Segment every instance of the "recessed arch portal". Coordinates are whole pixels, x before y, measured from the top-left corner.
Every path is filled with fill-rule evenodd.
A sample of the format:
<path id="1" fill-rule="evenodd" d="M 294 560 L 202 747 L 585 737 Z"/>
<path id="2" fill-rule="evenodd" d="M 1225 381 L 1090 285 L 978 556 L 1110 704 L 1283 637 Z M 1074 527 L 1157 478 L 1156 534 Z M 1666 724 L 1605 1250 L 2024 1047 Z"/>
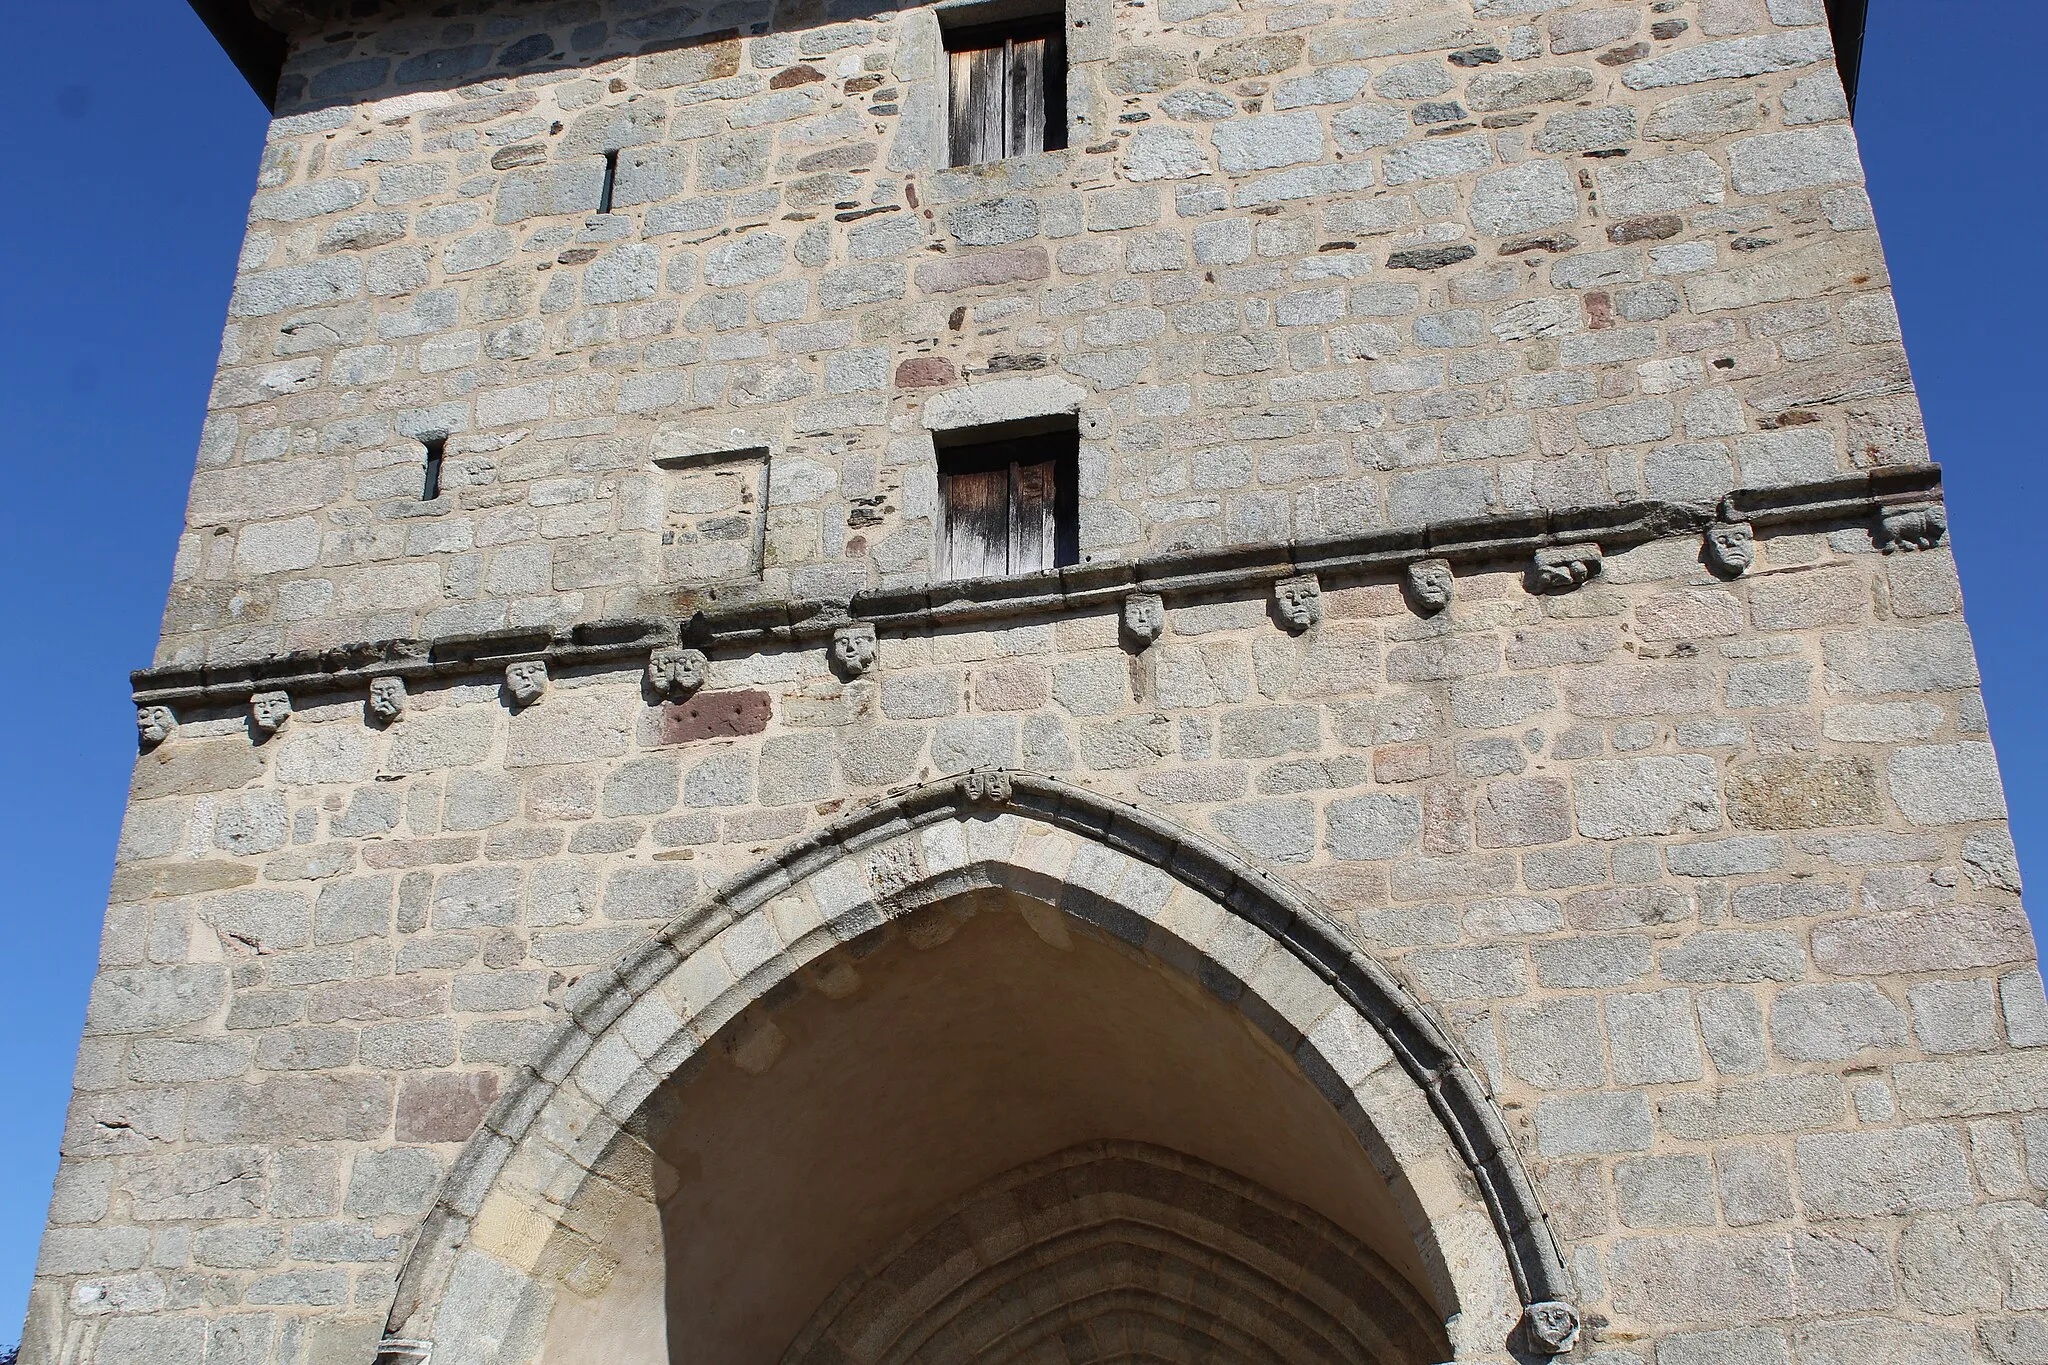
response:
<path id="1" fill-rule="evenodd" d="M 433 1340 L 435 1365 L 556 1360 L 544 1347 L 556 1295 L 601 1257 L 576 1258 L 591 1240 L 593 1184 L 620 1180 L 622 1154 L 660 1145 L 659 1100 L 706 1066 L 709 1051 L 769 1047 L 755 1021 L 773 1016 L 810 971 L 878 939 L 878 930 L 912 940 L 937 911 L 996 895 L 1052 923 L 1071 921 L 1204 987 L 1289 1058 L 1300 1089 L 1337 1117 L 1380 1174 L 1387 1201 L 1413 1244 L 1409 1275 L 1449 1321 L 1451 1354 L 1462 1360 L 1502 1357 L 1524 1304 L 1566 1298 L 1564 1273 L 1494 1107 L 1427 1015 L 1306 900 L 1193 835 L 1139 811 L 1042 777 L 983 774 L 908 790 L 853 814 L 750 871 L 649 942 L 572 991 L 568 1019 L 547 1055 L 513 1085 L 460 1161 L 403 1272 L 389 1337 Z M 1022 1166 L 1006 1166 L 946 1192 L 955 1201 Z M 877 1253 L 872 1243 L 833 1272 L 851 1275 Z M 892 1238 L 935 1205 L 902 1208 Z M 1122 1322 L 1144 1320 L 1123 1284 Z M 1306 1202 L 1249 1181 L 1288 1207 Z M 1246 1179 L 1222 1162 L 1225 1179 Z"/>

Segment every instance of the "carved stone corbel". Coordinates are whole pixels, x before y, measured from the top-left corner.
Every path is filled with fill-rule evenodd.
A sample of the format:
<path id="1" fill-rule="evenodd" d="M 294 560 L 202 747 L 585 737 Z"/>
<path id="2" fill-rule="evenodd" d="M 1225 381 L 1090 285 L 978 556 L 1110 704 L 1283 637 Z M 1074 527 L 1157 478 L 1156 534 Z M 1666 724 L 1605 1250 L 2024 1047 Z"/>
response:
<path id="1" fill-rule="evenodd" d="M 1302 574 L 1276 580 L 1273 589 L 1273 599 L 1280 618 L 1289 630 L 1297 634 L 1304 632 L 1322 620 L 1323 614 L 1322 591 L 1316 574 Z"/>
<path id="2" fill-rule="evenodd" d="M 517 661 L 508 665 L 505 671 L 505 686 L 515 709 L 527 707 L 539 701 L 547 691 L 549 680 L 547 664 L 543 658 Z"/>
<path id="3" fill-rule="evenodd" d="M 1552 1300 L 1528 1304 L 1523 1319 L 1523 1333 L 1530 1350 L 1538 1354 L 1559 1355 L 1571 1352 L 1577 1341 L 1581 1327 L 1581 1319 L 1575 1307 L 1568 1303 Z"/>
<path id="4" fill-rule="evenodd" d="M 169 739 L 177 724 L 174 714 L 168 706 L 146 705 L 137 708 L 138 740 L 144 749 L 151 749 L 163 743 Z"/>
<path id="5" fill-rule="evenodd" d="M 1455 592 L 1455 574 L 1448 560 L 1439 557 L 1410 563 L 1405 570 L 1405 585 L 1408 598 L 1418 611 L 1426 615 L 1434 615 L 1445 609 L 1453 599 Z"/>
<path id="6" fill-rule="evenodd" d="M 276 734 L 286 723 L 292 714 L 292 702 L 288 692 L 281 690 L 254 693 L 249 700 L 251 721 L 256 730 L 265 737 Z"/>
<path id="7" fill-rule="evenodd" d="M 383 676 L 371 679 L 368 697 L 368 709 L 372 717 L 380 724 L 388 726 L 403 718 L 409 699 L 404 679 L 397 676 Z"/>
<path id="8" fill-rule="evenodd" d="M 1540 549 L 1535 554 L 1532 569 L 1532 589 L 1539 593 L 1561 593 L 1573 591 L 1600 573 L 1603 566 L 1603 557 L 1599 545 L 1590 543 Z"/>
<path id="9" fill-rule="evenodd" d="M 1885 553 L 1922 551 L 1934 548 L 1944 539 L 1948 524 L 1944 507 L 1937 502 L 1917 505 L 1884 507 L 1879 514 L 1878 547 Z"/>
<path id="10" fill-rule="evenodd" d="M 650 689 L 663 698 L 680 700 L 694 694 L 705 683 L 708 659 L 702 651 L 680 645 L 666 645 L 656 649 L 650 654 L 646 674 Z"/>
<path id="11" fill-rule="evenodd" d="M 863 676 L 874 669 L 877 658 L 877 639 L 873 624 L 857 622 L 837 628 L 834 632 L 830 647 L 830 661 L 842 678 L 849 680 Z"/>
<path id="12" fill-rule="evenodd" d="M 1006 805 L 1011 799 L 1014 789 L 1011 773 L 1002 769 L 975 769 L 961 776 L 956 787 L 961 800 L 967 804 L 981 806 Z"/>
<path id="13" fill-rule="evenodd" d="M 1125 637 L 1141 651 L 1163 635 L 1165 621 L 1163 598 L 1155 593 L 1133 592 L 1122 600 L 1121 627 Z"/>
<path id="14" fill-rule="evenodd" d="M 1753 524 L 1738 515 L 1732 496 L 1723 500 L 1714 523 L 1705 532 L 1704 557 L 1707 564 L 1715 573 L 1728 578 L 1739 577 L 1754 565 L 1755 541 Z"/>

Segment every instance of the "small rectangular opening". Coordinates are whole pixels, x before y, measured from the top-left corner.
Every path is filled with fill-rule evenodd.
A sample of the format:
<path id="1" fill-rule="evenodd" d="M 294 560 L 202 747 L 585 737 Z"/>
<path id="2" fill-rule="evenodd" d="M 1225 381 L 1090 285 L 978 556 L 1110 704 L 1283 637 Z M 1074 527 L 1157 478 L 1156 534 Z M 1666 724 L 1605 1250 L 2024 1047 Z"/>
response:
<path id="1" fill-rule="evenodd" d="M 604 152 L 605 168 L 597 213 L 608 214 L 612 213 L 620 153 L 617 149 Z"/>
<path id="2" fill-rule="evenodd" d="M 949 163 L 960 167 L 1066 147 L 1066 63 L 1063 16 L 1058 13 L 950 29 L 943 33 L 949 68 Z"/>
<path id="3" fill-rule="evenodd" d="M 944 581 L 1011 576 L 1078 563 L 1078 432 L 1071 428 L 1049 432 L 975 439 L 971 436 L 937 451 L 941 502 L 938 576 Z"/>
<path id="4" fill-rule="evenodd" d="M 440 496 L 443 465 L 447 438 L 443 436 L 420 437 L 425 450 L 422 501 L 432 501 Z"/>

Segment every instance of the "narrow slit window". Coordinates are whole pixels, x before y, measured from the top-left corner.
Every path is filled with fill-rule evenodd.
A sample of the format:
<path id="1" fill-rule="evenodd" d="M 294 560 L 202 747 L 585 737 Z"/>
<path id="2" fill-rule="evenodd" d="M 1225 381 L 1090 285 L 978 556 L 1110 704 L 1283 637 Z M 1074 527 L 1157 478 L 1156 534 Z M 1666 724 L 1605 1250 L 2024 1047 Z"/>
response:
<path id="1" fill-rule="evenodd" d="M 949 71 L 949 143 L 951 165 L 979 164 L 1066 147 L 1066 62 L 1062 18 L 1057 15 L 955 29 L 945 34 Z"/>
<path id="2" fill-rule="evenodd" d="M 605 168 L 597 212 L 601 214 L 612 213 L 620 153 L 617 149 L 604 152 Z"/>
<path id="3" fill-rule="evenodd" d="M 446 441 L 445 435 L 421 438 L 425 450 L 422 501 L 432 501 L 440 496 Z"/>
<path id="4" fill-rule="evenodd" d="M 1078 436 L 1072 430 L 954 446 L 938 452 L 942 514 L 939 574 L 945 580 L 1011 576 L 1078 563 Z"/>

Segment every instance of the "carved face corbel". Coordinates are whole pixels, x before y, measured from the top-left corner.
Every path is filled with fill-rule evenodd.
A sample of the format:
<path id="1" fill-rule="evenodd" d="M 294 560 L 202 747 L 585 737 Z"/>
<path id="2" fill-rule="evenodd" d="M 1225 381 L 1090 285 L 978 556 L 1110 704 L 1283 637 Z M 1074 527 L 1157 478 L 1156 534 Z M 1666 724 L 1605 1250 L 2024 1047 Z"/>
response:
<path id="1" fill-rule="evenodd" d="M 1558 1355 L 1571 1351 L 1576 1344 L 1581 1325 L 1579 1314 L 1572 1305 L 1559 1301 L 1545 1301 L 1527 1305 L 1524 1316 L 1524 1333 L 1531 1350 L 1539 1354 Z"/>
<path id="2" fill-rule="evenodd" d="M 1707 563 L 1716 573 L 1729 578 L 1739 577 L 1753 566 L 1755 555 L 1754 527 L 1747 521 L 1717 521 L 1707 528 L 1704 550 Z"/>
<path id="3" fill-rule="evenodd" d="M 1281 619 L 1292 632 L 1301 633 L 1321 621 L 1323 612 L 1322 595 L 1318 578 L 1311 573 L 1277 580 L 1273 589 L 1275 606 Z"/>
<path id="4" fill-rule="evenodd" d="M 292 702 L 288 693 L 280 690 L 255 693 L 250 700 L 250 712 L 252 724 L 260 734 L 266 736 L 273 735 L 283 727 L 292 714 Z"/>
<path id="5" fill-rule="evenodd" d="M 1536 552 L 1532 569 L 1534 590 L 1540 593 L 1562 593 L 1574 590 L 1599 574 L 1603 564 L 1602 552 L 1597 544 L 1581 544 L 1543 549 Z"/>
<path id="6" fill-rule="evenodd" d="M 1126 637 L 1141 650 L 1164 634 L 1165 618 L 1163 599 L 1156 593 L 1131 593 L 1126 596 L 1122 605 L 1121 624 Z"/>
<path id="7" fill-rule="evenodd" d="M 877 643 L 874 627 L 867 623 L 854 623 L 835 629 L 830 646 L 830 660 L 842 678 L 851 679 L 863 676 L 874 668 L 877 656 Z"/>
<path id="8" fill-rule="evenodd" d="M 535 659 L 516 662 L 507 666 L 505 673 L 505 686 L 514 706 L 523 708 L 540 700 L 547 690 L 549 680 L 546 660 Z"/>
<path id="9" fill-rule="evenodd" d="M 1452 567 L 1446 559 L 1436 558 L 1414 562 L 1408 566 L 1406 572 L 1406 583 L 1409 599 L 1421 613 L 1432 615 L 1444 610 L 1452 601 L 1455 590 L 1455 580 Z"/>
<path id="10" fill-rule="evenodd" d="M 403 678 L 394 676 L 372 678 L 369 689 L 368 708 L 371 715 L 380 724 L 389 725 L 399 720 L 405 712 L 409 698 Z"/>
<path id="11" fill-rule="evenodd" d="M 690 696 L 705 684 L 708 660 L 702 651 L 678 645 L 666 645 L 652 651 L 647 667 L 647 679 L 651 690 L 662 697 L 677 700 Z"/>
<path id="12" fill-rule="evenodd" d="M 969 804 L 982 805 L 999 805 L 1008 803 L 1013 793 L 1013 782 L 1009 772 L 999 769 L 976 769 L 961 776 L 958 788 L 961 798 Z"/>
<path id="13" fill-rule="evenodd" d="M 139 741 L 144 748 L 152 748 L 166 741 L 176 727 L 175 716 L 169 707 L 158 705 L 145 705 L 137 708 L 137 724 Z"/>

